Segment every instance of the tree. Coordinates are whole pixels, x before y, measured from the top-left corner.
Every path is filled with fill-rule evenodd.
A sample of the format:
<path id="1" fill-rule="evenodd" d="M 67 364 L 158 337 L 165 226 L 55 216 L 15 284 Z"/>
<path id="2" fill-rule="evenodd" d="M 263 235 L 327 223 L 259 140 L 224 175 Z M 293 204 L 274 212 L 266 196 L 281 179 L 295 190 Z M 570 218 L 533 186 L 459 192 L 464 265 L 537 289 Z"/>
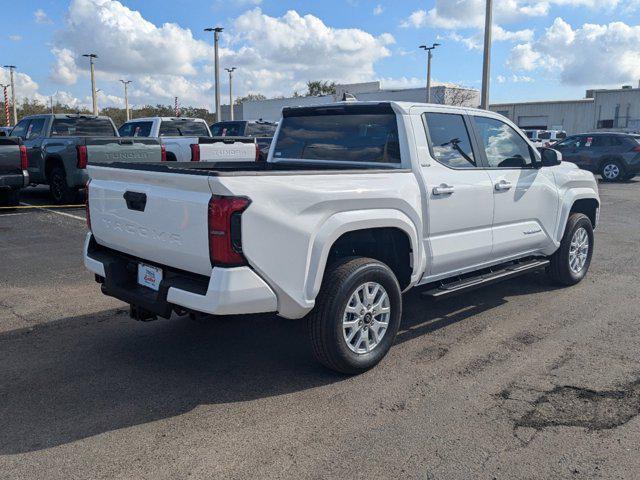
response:
<path id="1" fill-rule="evenodd" d="M 245 96 L 236 98 L 235 103 L 236 105 L 240 105 L 245 102 L 266 100 L 268 98 L 267 97 L 259 93 L 250 93 Z"/>
<path id="2" fill-rule="evenodd" d="M 453 88 L 447 88 L 445 101 L 443 103 L 454 106 L 477 107 L 479 103 L 479 91 L 460 87 L 456 88 Z"/>
<path id="3" fill-rule="evenodd" d="M 311 96 L 330 95 L 336 93 L 336 83 L 327 81 L 315 80 L 307 82 L 307 90 L 306 96 Z"/>

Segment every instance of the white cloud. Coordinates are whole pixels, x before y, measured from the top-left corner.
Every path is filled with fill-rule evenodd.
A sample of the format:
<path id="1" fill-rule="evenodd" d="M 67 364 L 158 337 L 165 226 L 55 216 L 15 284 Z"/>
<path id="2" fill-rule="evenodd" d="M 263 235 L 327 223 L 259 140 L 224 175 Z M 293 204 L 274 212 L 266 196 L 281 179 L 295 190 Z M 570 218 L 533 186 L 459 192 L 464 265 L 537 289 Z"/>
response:
<path id="1" fill-rule="evenodd" d="M 17 42 L 22 40 L 24 38 L 20 35 L 8 35 L 8 38 L 12 41 Z"/>
<path id="2" fill-rule="evenodd" d="M 44 10 L 40 9 L 37 9 L 34 13 L 34 21 L 39 24 L 50 24 L 53 22 L 52 21 Z"/>
<path id="3" fill-rule="evenodd" d="M 464 28 L 481 28 L 484 24 L 486 0 L 435 0 L 435 7 L 429 10 L 420 9 L 413 12 L 400 23 L 402 27 L 411 28 L 433 27 L 452 30 Z M 546 16 L 552 6 L 583 7 L 595 10 L 605 10 L 613 11 L 623 0 L 545 0 L 541 1 L 529 0 L 496 0 L 494 4 L 494 22 L 499 24 L 511 23 L 529 17 L 535 17 Z"/>
<path id="4" fill-rule="evenodd" d="M 496 79 L 498 83 L 505 83 L 509 82 L 514 83 L 531 83 L 535 81 L 532 77 L 524 75 L 516 75 L 514 74 L 508 77 L 501 75 L 497 75 Z"/>
<path id="5" fill-rule="evenodd" d="M 558 75 L 562 83 L 571 85 L 610 86 L 618 86 L 624 83 L 635 83 L 640 76 L 640 52 L 637 47 L 640 42 L 640 25 L 628 25 L 622 22 L 613 22 L 605 25 L 593 24 L 585 24 L 575 29 L 561 18 L 556 18 L 552 25 L 546 29 L 543 35 L 535 41 L 518 45 L 512 49 L 508 64 L 513 70 L 531 71 L 542 70 Z"/>
<path id="6" fill-rule="evenodd" d="M 68 85 L 72 85 L 76 83 L 79 74 L 79 70 L 76 64 L 76 56 L 73 51 L 67 48 L 53 48 L 52 52 L 56 60 L 54 65 L 52 68 L 50 78 L 56 82 Z"/>
<path id="7" fill-rule="evenodd" d="M 373 10 L 373 14 L 377 16 L 378 15 L 382 14 L 384 11 L 384 9 L 381 4 L 377 4 Z"/>
<path id="8" fill-rule="evenodd" d="M 526 29 L 514 31 L 505 30 L 498 25 L 493 25 L 492 30 L 492 39 L 495 43 L 496 41 L 519 42 L 524 42 L 532 40 L 534 35 L 534 31 L 530 29 Z M 483 48 L 483 32 L 478 30 L 473 36 L 466 37 L 456 32 L 452 32 L 444 38 L 447 38 L 461 43 L 471 50 L 479 50 Z"/>

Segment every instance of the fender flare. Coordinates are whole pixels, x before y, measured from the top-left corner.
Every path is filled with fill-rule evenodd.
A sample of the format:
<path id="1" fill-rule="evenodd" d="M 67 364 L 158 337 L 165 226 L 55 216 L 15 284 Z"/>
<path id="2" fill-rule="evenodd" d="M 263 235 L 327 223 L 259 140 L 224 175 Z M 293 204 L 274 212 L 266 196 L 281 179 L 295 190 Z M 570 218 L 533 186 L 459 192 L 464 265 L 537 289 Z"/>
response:
<path id="1" fill-rule="evenodd" d="M 572 188 L 566 191 L 562 201 L 558 223 L 554 237 L 554 241 L 558 246 L 562 239 L 571 210 L 576 201 L 586 199 L 595 200 L 598 204 L 598 209 L 601 204 L 600 200 L 593 190 L 589 188 Z"/>
<path id="2" fill-rule="evenodd" d="M 419 281 L 426 267 L 426 258 L 420 232 L 413 221 L 404 213 L 398 210 L 390 209 L 372 209 L 336 213 L 325 220 L 318 230 L 312 241 L 307 264 L 307 274 L 304 287 L 304 293 L 308 304 L 313 305 L 321 286 L 329 253 L 336 240 L 346 233 L 353 231 L 377 228 L 397 228 L 402 231 L 408 236 L 412 251 L 412 269 L 411 280 L 408 289 Z"/>

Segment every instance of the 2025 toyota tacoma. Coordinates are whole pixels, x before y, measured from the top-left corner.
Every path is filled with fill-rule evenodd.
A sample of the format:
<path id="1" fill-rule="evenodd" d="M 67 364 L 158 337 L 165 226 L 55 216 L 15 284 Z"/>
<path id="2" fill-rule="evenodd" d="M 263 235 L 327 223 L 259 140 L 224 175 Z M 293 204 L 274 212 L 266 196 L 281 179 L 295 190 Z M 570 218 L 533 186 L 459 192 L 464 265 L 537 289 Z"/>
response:
<path id="1" fill-rule="evenodd" d="M 132 317 L 143 320 L 189 313 L 220 315 L 274 312 L 289 319 L 307 318 L 313 349 L 318 360 L 331 369 L 348 374 L 358 374 L 376 365 L 388 352 L 400 327 L 403 292 L 420 285 L 428 296 L 441 297 L 545 267 L 554 283 L 575 285 L 586 275 L 592 255 L 600 202 L 594 175 L 562 161 L 557 151 L 546 149 L 540 155 L 519 129 L 502 116 L 487 111 L 424 104 L 347 102 L 328 105 L 285 109 L 266 163 L 241 163 L 90 166 L 91 181 L 88 196 L 90 230 L 85 241 L 84 263 L 96 276 L 103 293 L 130 303 Z"/>

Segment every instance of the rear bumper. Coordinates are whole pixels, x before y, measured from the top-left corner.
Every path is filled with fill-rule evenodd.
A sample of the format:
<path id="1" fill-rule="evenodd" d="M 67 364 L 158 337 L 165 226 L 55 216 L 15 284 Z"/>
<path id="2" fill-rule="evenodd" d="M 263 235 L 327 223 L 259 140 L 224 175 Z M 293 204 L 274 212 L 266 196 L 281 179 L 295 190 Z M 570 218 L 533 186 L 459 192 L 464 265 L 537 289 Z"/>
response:
<path id="1" fill-rule="evenodd" d="M 25 187 L 29 185 L 29 175 L 27 170 L 24 170 L 20 173 L 10 174 L 0 174 L 0 189 L 10 188 L 13 189 L 17 189 Z"/>
<path id="2" fill-rule="evenodd" d="M 145 263 L 151 263 L 98 245 L 89 231 L 85 240 L 84 257 L 85 268 L 97 275 L 103 293 L 154 313 L 167 319 L 177 306 L 192 311 L 216 315 L 244 314 L 274 312 L 278 309 L 276 296 L 267 284 L 249 267 L 223 268 L 213 268 L 210 277 L 203 276 L 158 265 L 163 271 L 163 279 L 157 292 L 137 284 L 137 264 L 141 261 Z"/>

